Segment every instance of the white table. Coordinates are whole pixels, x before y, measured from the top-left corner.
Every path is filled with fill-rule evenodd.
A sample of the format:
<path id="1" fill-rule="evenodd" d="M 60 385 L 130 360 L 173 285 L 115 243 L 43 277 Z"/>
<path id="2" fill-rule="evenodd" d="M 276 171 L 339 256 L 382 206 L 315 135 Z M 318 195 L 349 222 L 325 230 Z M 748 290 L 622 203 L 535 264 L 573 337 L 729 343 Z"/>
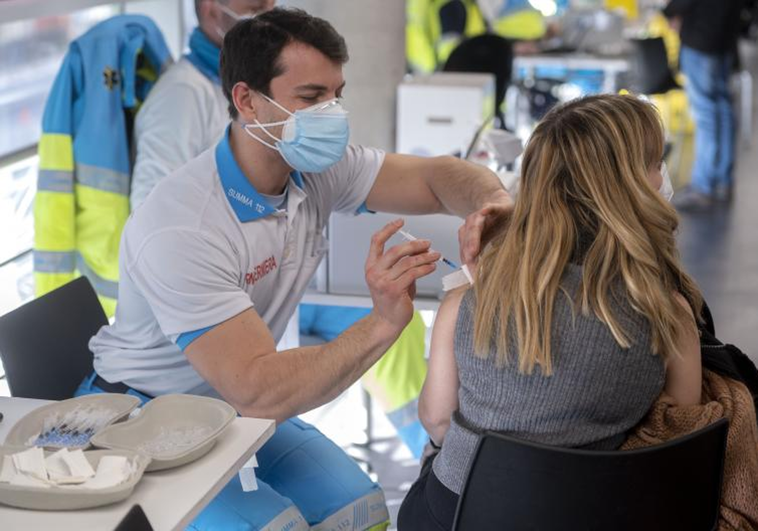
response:
<path id="1" fill-rule="evenodd" d="M 177 468 L 145 474 L 129 498 L 116 504 L 86 510 L 50 512 L 26 510 L 0 505 L 0 530 L 5 531 L 55 531 L 113 530 L 133 505 L 140 504 L 155 531 L 163 531 L 184 529 L 252 456 L 274 433 L 275 425 L 273 420 L 245 418 L 236 418 L 222 435 L 212 450 L 195 462 Z M 5 416 L 0 425 L 0 441 L 4 441 L 6 434 L 17 420 L 30 411 L 46 403 L 40 400 L 0 397 L 0 411 Z"/>
<path id="2" fill-rule="evenodd" d="M 374 305 L 370 295 L 349 295 L 337 294 L 308 290 L 301 299 L 301 303 L 308 304 L 314 304 L 330 306 L 340 306 L 370 308 Z M 417 310 L 428 310 L 436 312 L 440 304 L 440 300 L 432 297 L 417 296 L 414 300 L 414 308 Z"/>

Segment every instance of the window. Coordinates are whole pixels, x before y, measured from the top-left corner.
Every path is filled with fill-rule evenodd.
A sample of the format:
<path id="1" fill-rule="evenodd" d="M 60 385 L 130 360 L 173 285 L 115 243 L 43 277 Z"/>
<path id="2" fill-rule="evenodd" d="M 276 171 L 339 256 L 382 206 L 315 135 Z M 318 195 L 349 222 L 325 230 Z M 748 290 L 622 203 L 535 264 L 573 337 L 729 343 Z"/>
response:
<path id="1" fill-rule="evenodd" d="M 32 156 L 0 169 L 0 189 L 2 193 L 0 197 L 0 227 L 5 227 L 0 233 L 0 264 L 8 263 L 30 249 L 33 242 L 33 228 L 32 211 L 34 194 L 36 190 L 36 180 L 38 157 Z"/>
<path id="2" fill-rule="evenodd" d="M 0 111 L 0 158 L 36 144 L 40 134 L 41 119 L 46 98 L 70 42 L 98 22 L 116 14 L 119 9 L 115 6 L 101 6 L 62 16 L 40 18 L 9 23 L 0 25 Z"/>
<path id="3" fill-rule="evenodd" d="M 20 161 L 0 168 L 0 224 L 3 228 L 0 232 L 0 315 L 9 311 L 32 297 L 33 293 L 31 248 L 33 243 L 33 200 L 36 189 L 37 157 L 31 156 Z"/>

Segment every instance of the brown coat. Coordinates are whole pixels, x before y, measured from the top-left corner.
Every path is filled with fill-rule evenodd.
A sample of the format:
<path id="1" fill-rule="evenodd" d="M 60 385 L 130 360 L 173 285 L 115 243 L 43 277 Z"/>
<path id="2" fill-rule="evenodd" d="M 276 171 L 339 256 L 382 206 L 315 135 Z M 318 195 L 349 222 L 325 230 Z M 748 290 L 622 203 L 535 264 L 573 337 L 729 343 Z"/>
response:
<path id="1" fill-rule="evenodd" d="M 727 418 L 730 422 L 727 441 L 719 524 L 718 531 L 749 531 L 758 530 L 758 429 L 754 404 L 750 393 L 742 383 L 704 370 L 703 375 L 703 396 L 701 405 L 678 407 L 670 396 L 662 394 L 640 424 L 633 430 L 621 449 L 628 450 L 661 443 L 700 429 L 721 418 Z"/>

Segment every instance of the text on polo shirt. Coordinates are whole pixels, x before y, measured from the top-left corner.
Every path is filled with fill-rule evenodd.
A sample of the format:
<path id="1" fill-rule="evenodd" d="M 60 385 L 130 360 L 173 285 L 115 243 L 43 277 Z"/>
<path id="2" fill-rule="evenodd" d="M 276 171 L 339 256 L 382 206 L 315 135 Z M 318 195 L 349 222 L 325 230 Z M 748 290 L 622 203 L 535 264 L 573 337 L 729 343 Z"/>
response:
<path id="1" fill-rule="evenodd" d="M 265 208 L 263 205 L 253 202 L 253 200 L 242 193 L 230 187 L 227 191 L 228 196 L 233 199 L 241 203 L 250 208 L 255 208 L 256 212 L 262 213 Z"/>
<path id="2" fill-rule="evenodd" d="M 251 285 L 255 284 L 265 276 L 276 269 L 277 265 L 273 255 L 257 265 L 255 266 L 252 272 L 246 273 L 245 278 L 246 284 Z"/>

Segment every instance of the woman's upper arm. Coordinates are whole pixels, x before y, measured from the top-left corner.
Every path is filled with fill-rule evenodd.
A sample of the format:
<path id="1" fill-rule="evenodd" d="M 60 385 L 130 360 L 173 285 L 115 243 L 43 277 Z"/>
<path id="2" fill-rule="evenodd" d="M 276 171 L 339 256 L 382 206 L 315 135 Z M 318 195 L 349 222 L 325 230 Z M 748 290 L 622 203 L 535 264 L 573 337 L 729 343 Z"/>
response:
<path id="1" fill-rule="evenodd" d="M 678 303 L 684 307 L 690 317 L 683 326 L 678 336 L 678 345 L 679 355 L 673 354 L 667 359 L 665 392 L 676 400 L 677 404 L 683 406 L 701 404 L 702 371 L 699 334 L 692 310 L 684 297 L 680 293 L 675 293 L 675 297 Z"/>
<path id="2" fill-rule="evenodd" d="M 465 291 L 464 290 L 448 293 L 440 305 L 434 324 L 430 348 L 429 368 L 419 401 L 419 414 L 424 425 L 449 422 L 449 418 L 458 406 L 458 373 L 454 353 L 454 337 L 459 307 Z"/>

